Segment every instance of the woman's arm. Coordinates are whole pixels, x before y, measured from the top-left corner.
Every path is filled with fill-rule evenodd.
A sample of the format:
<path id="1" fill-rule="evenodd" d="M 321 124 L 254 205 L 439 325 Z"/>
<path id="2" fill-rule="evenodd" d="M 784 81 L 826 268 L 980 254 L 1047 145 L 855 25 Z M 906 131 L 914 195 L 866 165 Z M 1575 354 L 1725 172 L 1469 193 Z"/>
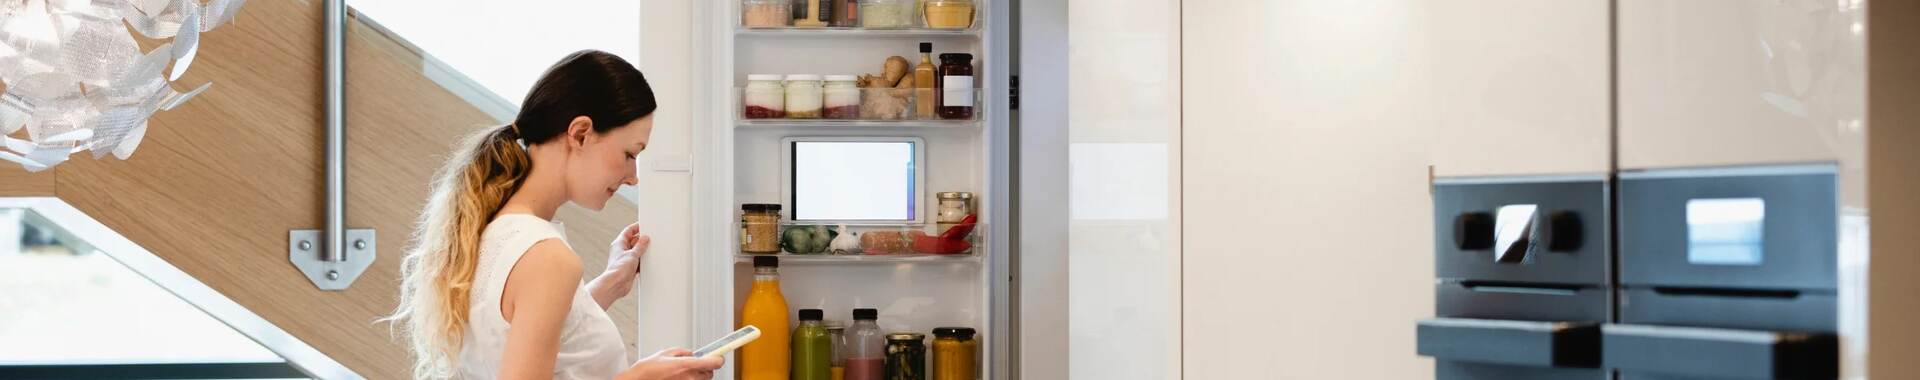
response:
<path id="1" fill-rule="evenodd" d="M 582 276 L 581 261 L 561 241 L 550 239 L 535 244 L 511 269 L 503 291 L 500 312 L 511 325 L 500 368 L 499 379 L 551 379 L 557 358 L 562 330 Z"/>
<path id="2" fill-rule="evenodd" d="M 639 271 L 640 258 L 644 255 L 650 246 L 650 236 L 640 233 L 638 224 L 630 224 L 610 244 L 608 263 L 605 271 L 587 284 L 589 293 L 603 310 L 608 309 L 613 303 L 629 294 L 632 290 Z"/>

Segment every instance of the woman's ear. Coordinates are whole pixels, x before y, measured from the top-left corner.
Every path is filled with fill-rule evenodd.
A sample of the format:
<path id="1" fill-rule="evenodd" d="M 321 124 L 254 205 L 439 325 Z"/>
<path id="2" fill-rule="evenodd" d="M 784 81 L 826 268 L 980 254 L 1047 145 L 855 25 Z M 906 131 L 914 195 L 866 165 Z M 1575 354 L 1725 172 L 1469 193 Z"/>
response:
<path id="1" fill-rule="evenodd" d="M 584 116 L 578 116 L 570 121 L 567 131 L 565 135 L 567 146 L 571 148 L 579 148 L 585 146 L 588 133 L 593 127 L 593 123 L 590 117 Z"/>

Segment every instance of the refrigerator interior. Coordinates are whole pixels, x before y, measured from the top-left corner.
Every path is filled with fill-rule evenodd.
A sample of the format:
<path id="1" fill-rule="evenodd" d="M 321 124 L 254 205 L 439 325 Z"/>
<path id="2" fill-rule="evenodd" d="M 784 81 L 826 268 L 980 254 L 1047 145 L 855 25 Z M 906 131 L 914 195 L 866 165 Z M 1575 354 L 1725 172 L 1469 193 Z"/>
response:
<path id="1" fill-rule="evenodd" d="M 1001 345 L 994 337 L 1004 335 L 994 321 L 1005 321 L 1004 310 L 997 310 L 995 275 L 1001 275 L 1006 243 L 993 231 L 1004 231 L 1004 205 L 1005 173 L 994 168 L 1007 166 L 1005 132 L 1006 102 L 979 95 L 993 93 L 992 79 L 1005 77 L 1005 57 L 992 57 L 994 1 L 977 1 L 974 27 L 966 30 L 754 29 L 742 27 L 739 0 L 710 2 L 708 20 L 712 43 L 710 79 L 705 89 L 710 95 L 705 148 L 695 150 L 696 161 L 706 162 L 709 179 L 701 182 L 708 201 L 695 208 L 705 246 L 697 249 L 702 280 L 696 279 L 696 298 L 725 299 L 724 305 L 697 305 L 698 336 L 719 337 L 739 325 L 741 308 L 754 280 L 751 256 L 740 252 L 741 203 L 787 203 L 783 139 L 830 137 L 863 138 L 890 137 L 920 139 L 925 159 L 914 167 L 924 178 L 924 186 L 916 188 L 918 212 L 925 225 L 898 224 L 894 226 L 938 234 L 933 227 L 939 192 L 968 192 L 974 195 L 973 213 L 979 218 L 970 253 L 962 255 L 873 255 L 847 256 L 780 254 L 781 290 L 789 305 L 788 316 L 791 321 L 799 309 L 823 309 L 829 324 L 850 325 L 853 308 L 876 308 L 882 331 L 925 333 L 930 348 L 935 327 L 971 327 L 980 345 L 978 374 L 992 379 Z M 970 120 L 835 121 L 827 120 L 745 119 L 742 91 L 750 74 L 801 74 L 840 75 L 881 74 L 887 56 L 906 57 L 910 67 L 920 62 L 919 43 L 933 43 L 932 64 L 939 66 L 941 53 L 972 53 L 976 90 L 975 117 Z M 790 206 L 782 211 L 783 228 L 795 218 Z M 853 229 L 880 228 L 886 223 L 861 223 Z M 733 362 L 717 378 L 732 378 Z"/>

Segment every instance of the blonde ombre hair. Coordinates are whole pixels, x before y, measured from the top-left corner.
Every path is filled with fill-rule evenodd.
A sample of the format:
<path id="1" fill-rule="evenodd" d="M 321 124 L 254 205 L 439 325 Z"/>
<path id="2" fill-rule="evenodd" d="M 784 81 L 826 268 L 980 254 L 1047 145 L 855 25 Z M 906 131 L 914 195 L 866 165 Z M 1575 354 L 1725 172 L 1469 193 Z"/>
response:
<path id="1" fill-rule="evenodd" d="M 414 378 L 433 379 L 453 377 L 466 335 L 482 236 L 486 227 L 525 180 L 534 166 L 525 146 L 552 141 L 563 136 L 570 121 L 583 115 L 594 121 L 595 131 L 606 132 L 651 114 L 658 108 L 651 90 L 641 73 L 625 60 L 604 52 L 589 50 L 573 53 L 548 69 L 530 90 L 512 124 L 487 129 L 469 135 L 438 171 L 431 185 L 431 193 L 411 235 L 412 243 L 402 263 L 399 302 L 393 314 L 385 318 L 398 333 L 403 333 L 414 358 Z"/>

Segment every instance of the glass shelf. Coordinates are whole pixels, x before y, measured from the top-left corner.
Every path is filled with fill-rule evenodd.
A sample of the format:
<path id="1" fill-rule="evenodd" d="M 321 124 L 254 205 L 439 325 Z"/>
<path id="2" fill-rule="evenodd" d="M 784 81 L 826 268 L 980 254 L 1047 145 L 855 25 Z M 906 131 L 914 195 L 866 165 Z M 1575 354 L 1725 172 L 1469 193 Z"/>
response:
<path id="1" fill-rule="evenodd" d="M 815 119 L 743 119 L 738 121 L 738 127 L 745 129 L 768 129 L 798 127 L 835 127 L 858 128 L 967 128 L 979 125 L 979 121 L 975 120 L 837 120 Z"/>
<path id="2" fill-rule="evenodd" d="M 820 27 L 816 28 L 772 27 L 760 28 L 736 27 L 735 34 L 739 36 L 796 37 L 843 37 L 858 38 L 881 37 L 977 37 L 981 34 L 978 29 L 930 29 L 922 28 L 888 29 L 849 27 Z"/>
<path id="3" fill-rule="evenodd" d="M 982 259 L 976 254 L 953 254 L 949 255 L 935 254 L 860 255 L 798 254 L 791 254 L 783 253 L 767 255 L 747 254 L 735 254 L 735 262 L 750 264 L 755 257 L 764 256 L 778 257 L 782 265 L 823 264 L 890 264 L 913 263 L 979 263 Z"/>
<path id="4" fill-rule="evenodd" d="M 822 99 L 840 96 L 853 105 L 830 109 L 824 107 L 815 112 L 816 118 L 785 118 L 792 110 L 786 110 L 786 95 L 782 93 L 749 94 L 747 89 L 738 87 L 733 90 L 737 95 L 734 116 L 740 125 L 787 125 L 872 126 L 960 126 L 971 125 L 982 119 L 983 111 L 978 105 L 987 104 L 983 96 L 988 91 L 983 88 L 956 89 L 860 88 L 856 94 L 851 91 L 834 94 L 823 92 Z M 970 119 L 948 119 L 938 117 L 934 106 L 922 113 L 920 99 L 937 96 L 964 96 L 973 98 L 974 111 Z M 755 104 L 771 104 L 763 107 Z M 842 116 L 834 117 L 836 112 Z"/>

